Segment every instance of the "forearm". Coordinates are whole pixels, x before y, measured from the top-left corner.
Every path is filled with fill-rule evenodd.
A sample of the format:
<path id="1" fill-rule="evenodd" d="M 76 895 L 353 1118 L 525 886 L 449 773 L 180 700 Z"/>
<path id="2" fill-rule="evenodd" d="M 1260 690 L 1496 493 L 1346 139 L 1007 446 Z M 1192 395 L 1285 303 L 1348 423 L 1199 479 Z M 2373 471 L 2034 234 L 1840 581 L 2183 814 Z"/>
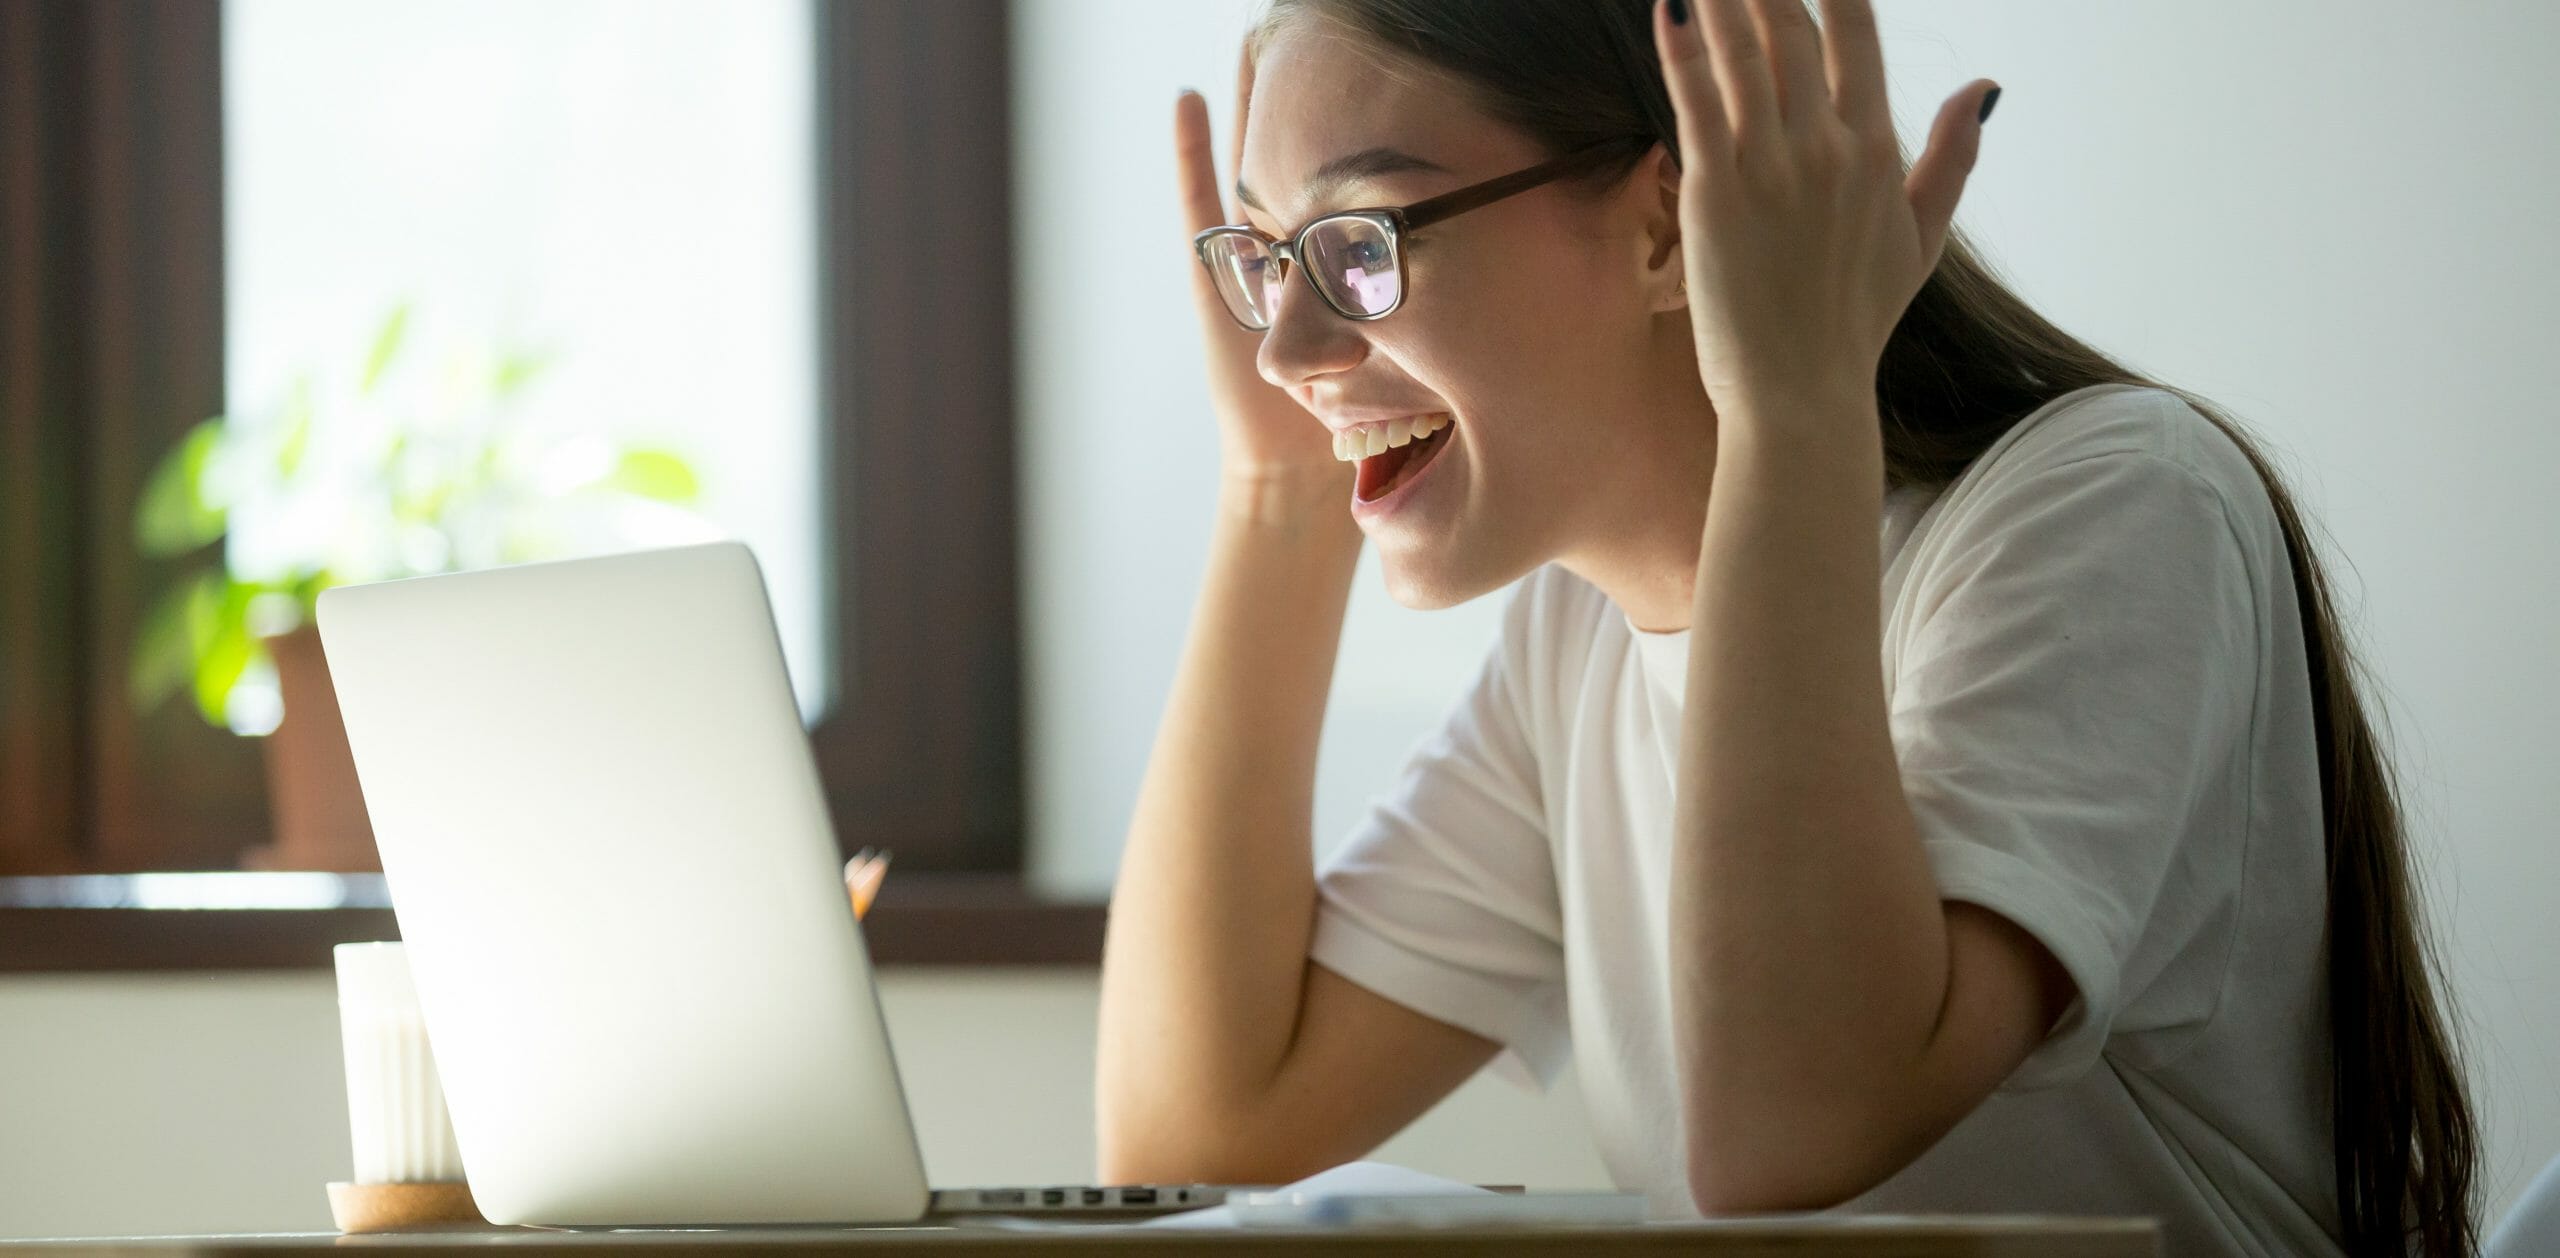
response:
<path id="1" fill-rule="evenodd" d="M 1684 963 L 1674 993 L 1693 1182 L 1703 1204 L 1730 1209 L 1817 1208 L 1862 1190 L 1916 1151 L 1894 1147 L 1913 1127 L 1905 1107 L 1948 982 L 1944 915 L 1902 791 L 1887 722 L 1881 667 L 1878 522 L 1884 482 L 1873 402 L 1844 399 L 1798 406 L 1763 423 L 1738 414 L 1723 419 L 1695 593 L 1673 868 L 1673 947 Z"/>
<path id="2" fill-rule="evenodd" d="M 1097 1096 L 1105 1171 L 1182 1144 L 1193 1128 L 1246 1107 L 1284 1059 L 1299 1009 L 1315 900 L 1311 852 L 1313 782 L 1321 726 L 1361 537 L 1344 507 L 1343 476 L 1299 482 L 1229 481 L 1222 493 L 1203 587 L 1133 816 L 1112 901 L 1102 974 Z"/>

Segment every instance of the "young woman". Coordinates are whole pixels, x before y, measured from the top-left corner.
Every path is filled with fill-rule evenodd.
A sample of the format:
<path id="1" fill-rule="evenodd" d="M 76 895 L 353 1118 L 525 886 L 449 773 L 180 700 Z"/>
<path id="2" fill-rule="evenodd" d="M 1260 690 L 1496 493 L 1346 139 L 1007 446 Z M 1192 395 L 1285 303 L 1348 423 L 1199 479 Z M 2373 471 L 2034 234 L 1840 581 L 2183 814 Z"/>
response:
<path id="1" fill-rule="evenodd" d="M 1235 215 L 1222 208 L 1204 103 L 1185 93 L 1176 126 L 1224 463 L 1209 571 L 1129 836 L 1104 961 L 1098 1088 L 1102 1173 L 1111 1179 L 1279 1181 L 1364 1154 L 1491 1060 L 1548 1080 L 1570 1055 L 1611 1175 L 1667 1215 L 1789 1209 L 2091 1212 L 2156 1216 L 2172 1254 L 2470 1251 L 2474 1129 L 2406 876 L 2400 816 L 2317 561 L 2290 498 L 2247 439 L 2209 404 L 2140 376 L 2040 319 L 1949 228 L 1998 88 L 1976 81 L 1945 102 L 1917 162 L 1898 152 L 1869 4 L 1826 0 L 1820 28 L 1794 0 L 1276 0 L 1246 44 Z M 1356 556 L 1365 537 L 1404 606 L 1441 608 L 1514 583 L 1500 642 L 1465 695 L 1319 877 L 1308 854 L 1317 738 Z"/>

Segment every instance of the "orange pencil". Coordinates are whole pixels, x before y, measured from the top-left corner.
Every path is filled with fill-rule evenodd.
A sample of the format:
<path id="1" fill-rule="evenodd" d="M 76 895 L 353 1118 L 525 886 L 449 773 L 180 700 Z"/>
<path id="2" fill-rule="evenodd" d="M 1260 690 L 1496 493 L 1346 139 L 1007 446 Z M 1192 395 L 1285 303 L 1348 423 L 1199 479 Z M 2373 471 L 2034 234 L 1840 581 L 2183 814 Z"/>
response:
<path id="1" fill-rule="evenodd" d="M 858 918 L 866 914 L 885 878 L 891 854 L 865 848 L 848 861 L 844 875 L 852 905 Z"/>

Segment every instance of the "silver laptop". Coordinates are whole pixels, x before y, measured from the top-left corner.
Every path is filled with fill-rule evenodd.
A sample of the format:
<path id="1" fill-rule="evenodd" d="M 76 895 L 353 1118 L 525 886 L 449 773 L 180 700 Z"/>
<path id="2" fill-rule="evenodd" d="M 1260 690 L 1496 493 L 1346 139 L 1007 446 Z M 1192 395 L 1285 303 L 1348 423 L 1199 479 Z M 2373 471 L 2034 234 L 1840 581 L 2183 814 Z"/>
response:
<path id="1" fill-rule="evenodd" d="M 1219 1203 L 1225 1190 L 1201 1185 L 1051 1185 L 930 1193 L 818 779 L 794 700 L 758 566 L 744 544 L 722 543 L 330 589 L 318 599 L 319 627 L 474 1198 L 492 1223 L 593 1226 L 902 1222 L 941 1212 L 1172 1209 Z"/>

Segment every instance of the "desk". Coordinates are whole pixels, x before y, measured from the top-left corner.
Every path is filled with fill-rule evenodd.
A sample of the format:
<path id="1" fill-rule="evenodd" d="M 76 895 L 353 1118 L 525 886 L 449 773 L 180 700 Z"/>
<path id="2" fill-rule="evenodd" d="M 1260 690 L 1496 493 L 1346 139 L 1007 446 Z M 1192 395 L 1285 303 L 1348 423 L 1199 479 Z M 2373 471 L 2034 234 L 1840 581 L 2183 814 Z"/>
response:
<path id="1" fill-rule="evenodd" d="M 1112 1230 L 1030 1232 L 979 1226 L 700 1232 L 562 1232 L 516 1229 L 347 1236 L 330 1233 L 0 1241 L 0 1258 L 310 1258 L 324 1248 L 380 1248 L 400 1251 L 398 1258 L 497 1258 L 492 1249 L 556 1258 L 888 1258 L 905 1254 L 947 1258 L 1038 1258 L 1045 1255 L 1214 1253 L 1249 1258 L 1389 1258 L 1494 1253 L 1540 1258 L 1592 1255 L 1705 1255 L 1714 1258 L 1811 1258 L 1818 1254 L 1868 1258 L 2157 1258 L 2156 1225 L 2142 1219 L 1964 1216 L 1893 1222 L 1841 1218 L 1757 1221 L 1736 1220 L 1623 1228 L 1329 1232 L 1252 1230 L 1235 1232 Z"/>

